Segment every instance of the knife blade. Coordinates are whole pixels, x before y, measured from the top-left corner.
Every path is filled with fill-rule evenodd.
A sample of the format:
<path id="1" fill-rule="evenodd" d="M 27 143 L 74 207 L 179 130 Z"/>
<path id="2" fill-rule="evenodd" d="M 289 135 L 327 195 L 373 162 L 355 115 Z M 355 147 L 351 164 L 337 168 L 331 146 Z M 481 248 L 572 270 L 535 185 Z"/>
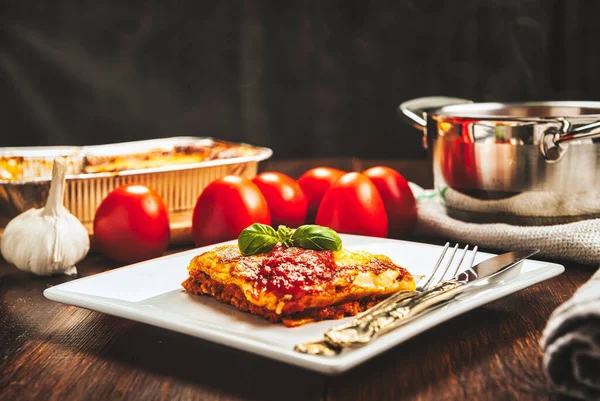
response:
<path id="1" fill-rule="evenodd" d="M 347 324 L 335 327 L 325 332 L 325 341 L 334 348 L 339 350 L 352 346 L 361 346 L 370 342 L 381 334 L 404 324 L 421 314 L 434 308 L 436 309 L 455 298 L 470 284 L 489 279 L 517 265 L 524 260 L 538 253 L 538 249 L 525 249 L 495 256 L 479 263 L 459 273 L 453 279 L 442 281 L 429 289 L 409 297 L 403 297 L 399 301 L 384 308 L 377 309 L 372 313 L 365 314 Z"/>
<path id="2" fill-rule="evenodd" d="M 522 250 L 514 251 L 495 256 L 485 260 L 459 273 L 452 279 L 464 284 L 472 282 L 476 280 L 484 279 L 488 279 L 510 268 L 524 260 L 538 253 L 539 249 L 524 249 Z"/>

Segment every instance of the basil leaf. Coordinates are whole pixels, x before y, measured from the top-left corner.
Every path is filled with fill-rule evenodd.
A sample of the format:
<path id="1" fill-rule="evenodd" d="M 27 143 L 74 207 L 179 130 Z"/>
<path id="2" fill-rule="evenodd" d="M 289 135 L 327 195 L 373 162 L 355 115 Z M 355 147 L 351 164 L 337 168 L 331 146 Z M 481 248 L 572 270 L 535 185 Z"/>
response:
<path id="1" fill-rule="evenodd" d="M 290 240 L 292 236 L 293 232 L 293 230 L 288 227 L 284 225 L 280 225 L 278 228 L 277 233 L 279 240 L 284 246 L 289 247 L 291 246 L 291 242 Z"/>
<path id="2" fill-rule="evenodd" d="M 330 228 L 317 225 L 304 225 L 297 228 L 292 234 L 291 241 L 292 246 L 315 250 L 323 250 L 338 251 L 342 249 L 342 240 L 336 232 Z"/>
<path id="3" fill-rule="evenodd" d="M 242 255 L 246 256 L 270 252 L 279 241 L 277 233 L 272 227 L 259 223 L 255 223 L 243 230 L 238 238 L 238 245 Z"/>

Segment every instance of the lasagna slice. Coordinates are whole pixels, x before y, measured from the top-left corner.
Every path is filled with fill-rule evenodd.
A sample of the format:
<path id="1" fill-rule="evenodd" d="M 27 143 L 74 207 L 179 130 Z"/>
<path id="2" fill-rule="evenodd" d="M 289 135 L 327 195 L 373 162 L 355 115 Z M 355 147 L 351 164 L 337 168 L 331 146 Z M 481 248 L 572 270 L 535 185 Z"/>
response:
<path id="1" fill-rule="evenodd" d="M 346 316 L 353 316 L 373 306 L 392 293 L 402 290 L 415 290 L 414 278 L 407 270 L 393 263 L 387 256 L 371 254 L 363 251 L 353 252 L 347 250 L 335 251 L 318 251 L 299 248 L 288 248 L 278 245 L 270 253 L 248 256 L 242 256 L 237 245 L 227 245 L 218 247 L 195 257 L 188 266 L 189 278 L 181 284 L 187 291 L 194 294 L 211 296 L 222 302 L 228 303 L 243 311 L 262 316 L 272 322 L 280 322 L 290 327 L 327 319 L 339 319 Z"/>

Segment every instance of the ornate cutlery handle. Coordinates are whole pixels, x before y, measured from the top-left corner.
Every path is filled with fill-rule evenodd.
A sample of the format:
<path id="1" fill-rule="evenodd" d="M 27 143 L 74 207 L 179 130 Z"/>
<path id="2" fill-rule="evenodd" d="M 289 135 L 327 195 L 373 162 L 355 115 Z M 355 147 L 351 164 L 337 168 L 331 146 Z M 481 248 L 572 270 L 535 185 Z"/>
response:
<path id="1" fill-rule="evenodd" d="M 420 292 L 413 290 L 402 290 L 392 295 L 386 299 L 367 310 L 356 316 L 356 318 L 351 321 L 351 324 L 358 324 L 372 319 L 375 315 L 384 311 L 388 311 L 400 302 L 420 294 Z"/>
<path id="2" fill-rule="evenodd" d="M 350 325 L 362 325 L 371 320 L 376 314 L 388 311 L 398 303 L 419 294 L 417 291 L 404 290 L 394 294 L 358 316 L 351 321 Z M 334 356 L 340 353 L 343 348 L 342 348 L 330 343 L 327 338 L 323 338 L 322 340 L 296 345 L 294 349 L 298 352 L 313 355 Z M 347 324 L 342 327 L 348 326 Z M 338 326 L 340 329 L 342 326 Z"/>
<path id="3" fill-rule="evenodd" d="M 420 313 L 434 306 L 452 299 L 458 295 L 463 289 L 463 284 L 457 281 L 444 281 L 417 295 L 409 294 L 406 298 L 402 298 L 394 304 L 384 308 L 379 308 L 358 318 L 347 324 L 330 329 L 325 334 L 326 341 L 337 347 L 361 346 L 367 344 L 379 335 L 403 324 Z"/>

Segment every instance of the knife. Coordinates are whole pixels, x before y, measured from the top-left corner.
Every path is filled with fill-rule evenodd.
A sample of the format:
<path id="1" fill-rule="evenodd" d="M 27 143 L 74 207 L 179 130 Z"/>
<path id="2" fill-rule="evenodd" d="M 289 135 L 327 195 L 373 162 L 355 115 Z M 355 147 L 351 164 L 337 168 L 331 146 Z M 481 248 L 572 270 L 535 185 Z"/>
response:
<path id="1" fill-rule="evenodd" d="M 376 308 L 372 314 L 368 312 L 346 324 L 335 327 L 325 332 L 325 337 L 321 342 L 302 344 L 295 347 L 296 351 L 306 353 L 328 355 L 334 355 L 340 352 L 343 348 L 361 346 L 369 343 L 382 334 L 407 323 L 418 315 L 438 308 L 444 305 L 461 293 L 472 284 L 487 280 L 517 265 L 522 261 L 538 253 L 538 249 L 526 249 L 510 252 L 490 258 L 459 273 L 453 278 L 441 282 L 429 289 L 422 292 L 403 297 L 396 302 L 383 308 Z"/>

